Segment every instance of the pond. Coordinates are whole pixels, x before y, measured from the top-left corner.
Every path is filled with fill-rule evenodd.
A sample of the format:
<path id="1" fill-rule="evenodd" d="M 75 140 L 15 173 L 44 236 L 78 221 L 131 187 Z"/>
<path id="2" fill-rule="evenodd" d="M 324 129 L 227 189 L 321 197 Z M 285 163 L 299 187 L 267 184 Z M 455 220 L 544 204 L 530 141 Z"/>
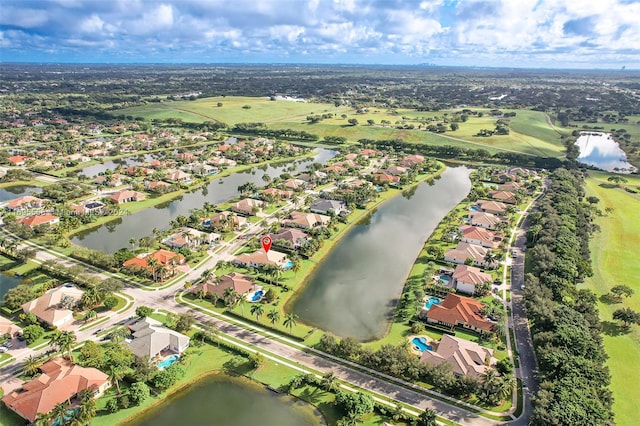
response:
<path id="1" fill-rule="evenodd" d="M 626 154 L 620 147 L 610 134 L 606 133 L 590 132 L 582 132 L 575 143 L 580 149 L 580 154 L 577 161 L 611 172 L 628 173 L 636 172 L 637 168 L 630 164 L 627 160 Z"/>
<path id="2" fill-rule="evenodd" d="M 276 426 L 321 425 L 325 421 L 313 406 L 296 399 L 269 391 L 260 386 L 242 379 L 221 375 L 214 375 L 206 378 L 173 395 L 160 406 L 138 417 L 128 424 L 137 426 L 166 425 L 204 425 L 245 426 L 249 425 Z"/>
<path id="3" fill-rule="evenodd" d="M 18 277 L 11 276 L 0 272 L 0 304 L 4 300 L 4 296 L 10 289 L 18 286 L 22 280 L 22 278 Z"/>
<path id="4" fill-rule="evenodd" d="M 90 178 L 93 178 L 109 170 L 115 170 L 120 166 L 125 167 L 147 163 L 155 159 L 151 154 L 145 154 L 141 157 L 138 155 L 135 156 L 122 158 L 114 160 L 110 160 L 105 162 L 85 167 L 78 172 L 78 175 L 83 175 Z"/>
<path id="5" fill-rule="evenodd" d="M 302 321 L 344 337 L 349 336 L 364 341 L 382 337 L 391 320 L 395 307 L 413 263 L 425 242 L 442 218 L 468 194 L 471 186 L 469 178 L 470 170 L 463 167 L 447 169 L 432 187 L 424 182 L 417 187 L 410 197 L 399 195 L 388 201 L 375 211 L 365 223 L 355 226 L 341 239 L 318 267 L 293 302 L 292 309 Z"/>
<path id="6" fill-rule="evenodd" d="M 313 157 L 307 159 L 280 163 L 251 169 L 245 172 L 233 174 L 227 177 L 212 180 L 209 184 L 193 192 L 187 193 L 172 201 L 119 218 L 115 221 L 75 235 L 71 240 L 76 245 L 112 253 L 123 247 L 128 247 L 130 238 L 138 239 L 142 237 L 151 235 L 153 229 L 167 229 L 171 220 L 180 215 L 188 216 L 193 208 L 202 208 L 205 202 L 216 204 L 228 201 L 238 195 L 237 187 L 247 182 L 251 182 L 259 186 L 264 186 L 263 175 L 267 174 L 273 178 L 285 173 L 295 174 L 305 170 L 313 162 L 323 163 L 337 154 L 334 150 L 317 149 L 317 154 Z"/>
<path id="7" fill-rule="evenodd" d="M 38 187 L 23 185 L 15 185 L 17 186 L 12 186 L 0 188 L 0 202 L 4 202 L 10 200 L 26 195 L 38 194 L 42 192 L 42 188 Z"/>

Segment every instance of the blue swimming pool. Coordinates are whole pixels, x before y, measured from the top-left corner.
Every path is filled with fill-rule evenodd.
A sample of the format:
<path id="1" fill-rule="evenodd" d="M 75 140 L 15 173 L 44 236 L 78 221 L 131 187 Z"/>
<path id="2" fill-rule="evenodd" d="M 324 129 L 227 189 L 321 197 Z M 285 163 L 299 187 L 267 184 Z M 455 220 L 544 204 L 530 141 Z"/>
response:
<path id="1" fill-rule="evenodd" d="M 451 279 L 452 278 L 448 275 L 446 275 L 442 274 L 438 276 L 438 281 L 443 281 L 444 283 L 444 285 L 448 285 Z"/>
<path id="2" fill-rule="evenodd" d="M 431 305 L 439 305 L 441 300 L 439 298 L 435 297 L 429 297 L 426 302 L 425 305 L 425 309 L 428 310 L 433 306 Z"/>
<path id="3" fill-rule="evenodd" d="M 476 206 L 471 206 L 470 209 L 472 211 L 480 211 L 480 209 Z"/>
<path id="4" fill-rule="evenodd" d="M 262 290 L 258 290 L 251 295 L 250 300 L 252 302 L 256 302 L 260 300 L 263 296 L 264 295 L 264 291 Z"/>
<path id="5" fill-rule="evenodd" d="M 420 352 L 424 352 L 426 350 L 432 350 L 432 346 L 426 344 L 427 340 L 423 337 L 416 337 L 412 339 L 412 343 Z"/>
<path id="6" fill-rule="evenodd" d="M 179 355 L 175 354 L 174 354 L 167 357 L 157 364 L 158 368 L 163 370 L 174 364 L 179 358 Z"/>
<path id="7" fill-rule="evenodd" d="M 284 269 L 291 269 L 293 266 L 293 261 L 290 260 L 286 262 L 283 266 Z"/>

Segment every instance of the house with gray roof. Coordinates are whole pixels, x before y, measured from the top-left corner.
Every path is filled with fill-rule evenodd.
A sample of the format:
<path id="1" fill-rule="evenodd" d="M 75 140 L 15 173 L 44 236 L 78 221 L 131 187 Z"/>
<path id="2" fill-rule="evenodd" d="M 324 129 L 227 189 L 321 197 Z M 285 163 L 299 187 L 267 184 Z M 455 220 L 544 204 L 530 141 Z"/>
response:
<path id="1" fill-rule="evenodd" d="M 309 210 L 314 213 L 328 215 L 332 210 L 335 215 L 343 214 L 342 213 L 348 214 L 349 212 L 346 207 L 346 204 L 342 201 L 333 200 L 325 199 L 318 199 L 310 205 Z"/>
<path id="2" fill-rule="evenodd" d="M 158 321 L 147 317 L 147 318 L 135 320 L 126 326 L 131 332 L 130 341 L 128 338 L 126 343 L 134 354 L 143 358 L 152 359 L 158 356 L 164 356 L 170 353 L 174 353 L 181 354 L 189 345 L 190 337 L 165 327 Z"/>

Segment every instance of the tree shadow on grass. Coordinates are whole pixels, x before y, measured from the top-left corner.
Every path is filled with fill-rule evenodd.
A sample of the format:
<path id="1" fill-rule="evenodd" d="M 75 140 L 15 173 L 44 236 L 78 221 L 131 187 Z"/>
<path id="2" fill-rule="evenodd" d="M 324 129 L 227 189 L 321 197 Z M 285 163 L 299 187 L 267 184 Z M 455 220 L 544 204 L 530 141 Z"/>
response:
<path id="1" fill-rule="evenodd" d="M 619 186 L 615 184 L 605 183 L 600 183 L 599 185 L 600 187 L 609 189 L 618 188 Z"/>
<path id="2" fill-rule="evenodd" d="M 603 334 L 614 337 L 624 335 L 630 333 L 630 327 L 624 327 L 616 322 L 612 321 L 601 321 Z"/>
<path id="3" fill-rule="evenodd" d="M 618 300 L 616 297 L 609 293 L 608 293 L 601 295 L 599 298 L 600 302 L 609 305 L 620 303 L 621 303 L 621 300 Z"/>

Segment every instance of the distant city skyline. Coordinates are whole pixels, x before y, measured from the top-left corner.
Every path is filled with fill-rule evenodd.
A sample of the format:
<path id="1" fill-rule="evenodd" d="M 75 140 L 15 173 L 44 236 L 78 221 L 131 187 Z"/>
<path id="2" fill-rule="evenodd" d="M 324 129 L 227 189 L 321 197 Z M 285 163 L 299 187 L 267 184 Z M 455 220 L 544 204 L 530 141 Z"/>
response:
<path id="1" fill-rule="evenodd" d="M 440 66 L 533 68 L 640 69 L 640 0 L 602 0 L 583 2 L 567 0 L 430 0 L 420 1 L 398 0 L 234 0 L 108 0 L 3 0 L 0 9 L 0 62 L 106 63 L 258 63 L 415 65 L 427 63 Z"/>

